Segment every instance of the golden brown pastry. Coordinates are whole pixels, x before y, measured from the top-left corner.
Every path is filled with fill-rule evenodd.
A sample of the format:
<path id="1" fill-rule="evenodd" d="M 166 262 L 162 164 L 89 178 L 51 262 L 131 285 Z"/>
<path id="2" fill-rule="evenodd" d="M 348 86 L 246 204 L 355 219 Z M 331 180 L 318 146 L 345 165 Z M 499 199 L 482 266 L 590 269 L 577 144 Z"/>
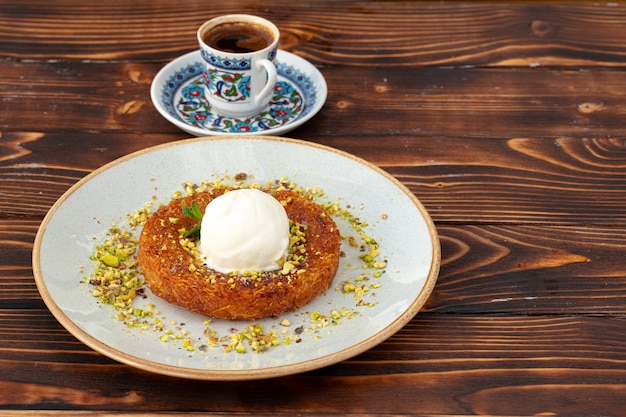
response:
<path id="1" fill-rule="evenodd" d="M 341 239 L 337 226 L 325 209 L 295 191 L 283 190 L 265 190 L 282 203 L 292 226 L 292 239 L 296 242 L 290 250 L 296 253 L 293 262 L 287 261 L 282 270 L 244 274 L 240 272 L 224 274 L 210 269 L 204 265 L 192 240 L 183 237 L 181 230 L 190 230 L 199 222 L 182 214 L 182 205 L 191 206 L 194 199 L 203 213 L 211 200 L 224 193 L 224 188 L 201 192 L 175 200 L 157 210 L 147 221 L 141 233 L 138 255 L 140 268 L 151 291 L 162 299 L 196 313 L 219 319 L 249 320 L 278 315 L 305 305 L 329 288 L 338 267 Z M 304 240 L 295 236 L 295 226 L 300 225 L 299 231 L 304 233 Z"/>

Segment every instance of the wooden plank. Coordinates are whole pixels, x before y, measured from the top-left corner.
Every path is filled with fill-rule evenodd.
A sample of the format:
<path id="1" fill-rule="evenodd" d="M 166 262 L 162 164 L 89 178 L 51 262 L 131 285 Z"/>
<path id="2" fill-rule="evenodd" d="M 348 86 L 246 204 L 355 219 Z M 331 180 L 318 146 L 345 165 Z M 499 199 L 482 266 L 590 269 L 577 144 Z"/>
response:
<path id="1" fill-rule="evenodd" d="M 5 300 L 10 302 L 8 304 L 20 305 L 26 308 L 32 300 L 41 301 L 40 297 L 33 278 L 31 258 L 34 238 L 39 226 L 39 221 L 4 220 L 0 217 L 0 306 L 6 308 Z"/>
<path id="2" fill-rule="evenodd" d="M 587 224 L 620 225 L 626 224 L 626 145 L 623 139 L 595 137 L 523 138 L 499 139 L 405 136 L 388 136 L 384 141 L 351 136 L 315 139 L 316 141 L 355 154 L 384 169 L 404 183 L 424 204 L 437 223 L 531 223 L 583 225 Z M 70 187 L 88 173 L 112 160 L 143 148 L 168 141 L 169 135 L 128 135 L 69 133 L 44 134 L 32 132 L 2 133 L 4 157 L 0 158 L 0 216 L 42 218 L 55 201 Z M 70 147 L 74 153 L 65 152 Z"/>
<path id="3" fill-rule="evenodd" d="M 578 227 L 515 225 L 446 226 L 441 224 L 438 228 L 442 249 L 442 266 L 436 288 L 423 311 L 444 313 L 497 314 L 565 314 L 626 315 L 626 259 L 623 255 L 626 248 L 626 228 L 582 226 Z M 0 275 L 0 307 L 25 308 L 41 306 L 41 301 L 32 276 L 30 251 L 38 225 L 37 221 L 0 220 L 0 251 L 4 260 Z"/>
<path id="4" fill-rule="evenodd" d="M 0 354 L 0 386 L 5 395 L 0 396 L 0 408 L 11 408 L 18 403 L 22 409 L 78 408 L 96 411 L 221 411 L 268 413 L 278 412 L 293 413 L 309 410 L 325 413 L 384 413 L 535 415 L 549 412 L 561 415 L 620 415 L 626 388 L 626 321 L 620 318 L 598 317 L 559 317 L 420 314 L 402 330 L 382 344 L 357 357 L 319 371 L 261 382 L 202 382 L 155 375 L 107 360 L 79 344 L 73 346 L 52 333 L 46 320 L 38 321 L 37 317 L 4 310 L 0 312 L 0 330 L 3 344 Z M 177 403 L 171 403 L 171 392 L 176 392 Z"/>
<path id="5" fill-rule="evenodd" d="M 209 11 L 203 0 L 190 0 L 178 5 L 175 13 L 166 5 L 155 2 L 138 8 L 133 4 L 120 0 L 85 6 L 70 0 L 52 1 L 4 1 L 0 16 L 0 55 L 18 59 L 145 60 L 171 58 L 196 47 L 195 32 L 203 21 L 220 14 L 243 12 L 258 14 L 274 21 L 282 31 L 281 48 L 297 51 L 317 63 L 363 66 L 526 66 L 530 65 L 583 66 L 597 64 L 619 67 L 626 63 L 626 10 L 613 3 L 544 2 L 540 4 L 513 2 L 407 2 L 361 1 L 345 3 L 345 7 L 337 7 L 329 1 L 312 1 L 298 2 L 285 7 L 277 5 L 262 10 L 248 2 L 220 0 L 213 1 Z"/>
<path id="6" fill-rule="evenodd" d="M 442 248 L 443 258 L 440 277 L 425 310 L 431 311 L 457 313 L 509 313 L 524 312 L 528 314 L 561 314 L 565 312 L 602 315 L 623 314 L 624 304 L 623 294 L 626 290 L 626 261 L 623 255 L 626 244 L 626 228 L 507 225 L 503 226 L 484 226 L 438 227 Z"/>
<path id="7" fill-rule="evenodd" d="M 592 70 L 577 71 L 521 68 L 514 71 L 479 68 L 456 69 L 444 68 L 385 68 L 321 67 L 329 87 L 328 99 L 318 115 L 288 136 L 313 140 L 330 136 L 349 136 L 361 141 L 365 138 L 396 137 L 468 137 L 489 138 L 534 137 L 549 139 L 560 137 L 624 138 L 622 120 L 625 108 L 626 80 L 620 71 Z M 150 101 L 150 86 L 155 75 L 168 62 L 131 64 L 58 62 L 53 63 L 0 61 L 0 94 L 0 124 L 5 132 L 74 132 L 78 131 L 108 134 L 117 132 L 143 135 L 166 134 L 179 138 L 191 136 L 164 120 Z M 27 82 L 22 78 L 25 73 L 30 74 Z"/>

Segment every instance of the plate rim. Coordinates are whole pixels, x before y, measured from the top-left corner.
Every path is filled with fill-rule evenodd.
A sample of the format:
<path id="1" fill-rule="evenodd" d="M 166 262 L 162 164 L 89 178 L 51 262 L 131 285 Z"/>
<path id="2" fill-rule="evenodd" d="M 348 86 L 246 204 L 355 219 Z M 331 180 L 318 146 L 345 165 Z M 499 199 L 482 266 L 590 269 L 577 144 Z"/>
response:
<path id="1" fill-rule="evenodd" d="M 273 136 L 259 136 L 229 135 L 196 137 L 157 145 L 136 151 L 111 161 L 88 174 L 73 185 L 60 196 L 50 208 L 39 226 L 34 242 L 32 256 L 32 264 L 34 277 L 37 288 L 44 302 L 57 321 L 78 340 L 94 350 L 118 362 L 150 372 L 169 376 L 200 380 L 227 381 L 263 379 L 296 374 L 321 368 L 347 360 L 376 346 L 395 334 L 411 320 L 421 309 L 430 297 L 437 281 L 441 263 L 441 250 L 439 237 L 433 220 L 419 199 L 401 182 L 378 166 L 352 154 L 329 146 L 297 139 Z M 47 228 L 55 213 L 71 195 L 101 173 L 138 156 L 195 142 L 208 142 L 237 139 L 252 141 L 268 141 L 289 143 L 301 146 L 311 147 L 324 151 L 334 153 L 359 163 L 381 175 L 396 186 L 409 198 L 419 212 L 427 227 L 432 255 L 430 266 L 424 285 L 419 293 L 406 309 L 384 328 L 367 338 L 339 351 L 298 363 L 254 369 L 227 370 L 196 369 L 164 364 L 137 357 L 109 346 L 74 323 L 56 302 L 48 290 L 40 263 L 41 247 Z"/>
<path id="2" fill-rule="evenodd" d="M 321 110 L 325 103 L 328 95 L 328 87 L 325 78 L 319 69 L 306 59 L 286 50 L 279 49 L 277 53 L 277 60 L 286 59 L 299 61 L 310 69 L 310 73 L 306 73 L 307 76 L 315 78 L 316 102 L 312 109 L 303 117 L 298 117 L 286 124 L 275 128 L 263 131 L 246 133 L 240 132 L 215 132 L 190 125 L 172 116 L 163 106 L 161 102 L 161 93 L 163 85 L 169 76 L 178 70 L 173 68 L 176 63 L 183 65 L 187 62 L 191 62 L 197 54 L 199 62 L 200 60 L 200 50 L 196 49 L 179 56 L 170 61 L 161 68 L 153 78 L 150 89 L 150 97 L 154 107 L 163 118 L 178 128 L 189 134 L 199 137 L 210 136 L 230 136 L 234 135 L 249 136 L 273 136 L 284 134 L 302 125 L 307 122 L 317 114 Z M 156 82 L 163 78 L 163 82 Z M 302 68 L 296 66 L 296 68 L 302 70 Z"/>

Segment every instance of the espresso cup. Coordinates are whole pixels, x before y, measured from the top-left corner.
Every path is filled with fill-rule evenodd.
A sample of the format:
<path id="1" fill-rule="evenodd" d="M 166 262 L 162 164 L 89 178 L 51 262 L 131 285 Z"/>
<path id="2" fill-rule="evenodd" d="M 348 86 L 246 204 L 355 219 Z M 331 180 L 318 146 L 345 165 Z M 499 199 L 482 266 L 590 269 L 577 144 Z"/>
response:
<path id="1" fill-rule="evenodd" d="M 217 114 L 228 117 L 243 118 L 259 114 L 270 104 L 277 78 L 277 71 L 274 63 L 278 48 L 279 30 L 273 23 L 260 17 L 241 14 L 233 14 L 217 17 L 206 22 L 199 28 L 197 35 L 204 67 L 205 95 L 210 105 Z"/>

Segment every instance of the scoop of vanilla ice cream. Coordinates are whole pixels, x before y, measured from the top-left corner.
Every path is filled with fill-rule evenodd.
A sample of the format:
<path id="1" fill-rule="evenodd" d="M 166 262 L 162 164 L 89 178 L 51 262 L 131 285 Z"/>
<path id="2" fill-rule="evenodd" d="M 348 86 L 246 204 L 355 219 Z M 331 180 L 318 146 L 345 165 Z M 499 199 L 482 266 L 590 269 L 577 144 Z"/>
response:
<path id="1" fill-rule="evenodd" d="M 200 236 L 200 250 L 208 267 L 222 273 L 234 271 L 269 271 L 281 268 L 278 261 L 284 258 L 289 242 L 289 221 L 284 208 L 273 196 L 256 189 L 240 189 L 227 192 L 211 201 L 206 208 L 201 225 Z"/>

